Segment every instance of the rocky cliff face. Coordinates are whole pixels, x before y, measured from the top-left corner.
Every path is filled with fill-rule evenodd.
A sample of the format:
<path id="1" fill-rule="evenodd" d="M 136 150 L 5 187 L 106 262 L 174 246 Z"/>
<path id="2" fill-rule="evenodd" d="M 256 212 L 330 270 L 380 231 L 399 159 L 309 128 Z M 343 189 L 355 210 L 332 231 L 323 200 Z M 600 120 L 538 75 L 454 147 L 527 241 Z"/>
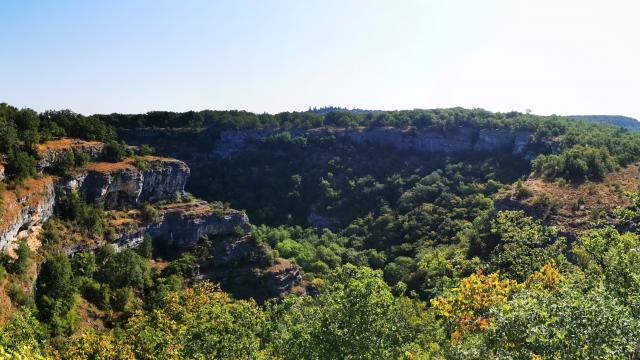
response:
<path id="1" fill-rule="evenodd" d="M 39 179 L 29 179 L 25 181 L 24 185 L 13 191 L 4 191 L 0 215 L 0 250 L 4 250 L 21 233 L 27 233 L 35 231 L 52 215 L 55 201 L 54 182 L 54 177 L 46 177 Z"/>
<path id="2" fill-rule="evenodd" d="M 172 198 L 177 194 L 182 194 L 190 171 L 188 166 L 183 162 L 179 160 L 147 156 L 143 158 L 140 167 L 136 166 L 135 162 L 131 159 L 118 163 L 92 163 L 68 178 L 62 184 L 62 189 L 67 192 L 74 188 L 89 202 L 104 204 L 105 209 L 114 209 L 126 206 L 134 206 L 147 202 L 151 203 Z"/>
<path id="3" fill-rule="evenodd" d="M 259 244 L 251 236 L 246 236 L 239 239 L 228 238 L 217 241 L 212 252 L 212 259 L 200 265 L 200 279 L 208 279 L 220 283 L 223 288 L 240 298 L 253 298 L 260 301 L 270 298 L 279 297 L 292 292 L 297 292 L 301 293 L 305 291 L 301 286 L 302 278 L 298 267 L 286 259 L 273 259 L 269 257 L 270 250 L 266 244 Z"/>
<path id="4" fill-rule="evenodd" d="M 461 127 L 445 131 L 425 129 L 382 127 L 380 128 L 333 129 L 258 129 L 231 131 L 223 131 L 217 134 L 209 130 L 200 132 L 184 129 L 137 129 L 123 130 L 120 134 L 129 142 L 137 145 L 146 143 L 161 149 L 163 154 L 183 159 L 191 163 L 195 163 L 213 158 L 226 158 L 243 151 L 251 149 L 255 141 L 286 131 L 293 136 L 303 135 L 312 138 L 317 138 L 327 135 L 345 138 L 358 143 L 373 142 L 391 146 L 403 150 L 414 150 L 426 152 L 447 153 L 478 151 L 489 151 L 504 149 L 520 156 L 526 156 L 526 146 L 529 141 L 530 131 L 512 131 L 508 129 L 477 129 Z M 209 140 L 217 137 L 219 139 L 215 142 Z"/>
<path id="5" fill-rule="evenodd" d="M 23 186 L 3 193 L 0 209 L 0 250 L 5 250 L 19 238 L 37 239 L 39 227 L 53 214 L 57 194 L 75 190 L 86 200 L 99 204 L 104 204 L 115 232 L 109 240 L 117 249 L 137 247 L 147 233 L 154 239 L 154 244 L 174 256 L 195 246 L 201 237 L 206 235 L 215 237 L 212 262 L 201 263 L 206 275 L 202 276 L 219 282 L 229 291 L 240 297 L 252 297 L 259 300 L 280 296 L 300 286 L 301 278 L 298 268 L 285 260 L 274 260 L 270 258 L 271 252 L 267 245 L 257 243 L 250 235 L 251 227 L 247 215 L 242 211 L 225 208 L 222 204 L 213 204 L 200 200 L 184 199 L 184 187 L 190 172 L 189 167 L 180 160 L 145 156 L 141 161 L 128 160 L 118 163 L 91 163 L 69 176 L 59 177 L 47 176 L 26 180 Z M 103 147 L 90 143 L 72 140 L 65 140 L 53 144 L 49 143 L 41 149 L 42 158 L 39 168 L 45 170 L 52 168 L 66 151 L 86 151 L 93 157 L 98 157 Z M 100 244 L 101 238 L 90 242 L 79 241 L 61 249 L 69 254 L 85 249 L 91 249 Z M 140 210 L 141 203 L 152 203 L 151 210 Z M 185 200 L 173 201 L 176 193 Z M 68 143 L 73 144 L 72 148 L 63 147 Z"/>
<path id="6" fill-rule="evenodd" d="M 37 149 L 40 159 L 37 164 L 37 169 L 40 171 L 45 171 L 53 167 L 61 158 L 66 152 L 71 151 L 87 154 L 91 160 L 96 160 L 101 156 L 104 148 L 104 143 L 93 141 L 87 141 L 76 139 L 60 139 L 46 142 L 37 146 Z"/>
<path id="7" fill-rule="evenodd" d="M 414 150 L 423 152 L 448 153 L 478 151 L 491 151 L 499 149 L 504 149 L 516 155 L 523 155 L 531 132 L 525 131 L 513 131 L 506 129 L 484 129 L 478 130 L 470 128 L 461 127 L 444 132 L 437 130 L 421 130 L 413 128 L 402 129 L 394 128 L 324 129 L 302 130 L 298 129 L 288 130 L 293 136 L 302 135 L 309 137 L 321 137 L 329 134 L 348 139 L 357 143 L 363 143 L 372 142 L 391 146 L 401 150 Z M 253 142 L 281 132 L 283 130 L 271 129 L 262 129 L 258 130 L 232 131 L 222 131 L 219 140 L 212 151 L 213 155 L 223 158 L 251 148 Z"/>
<path id="8" fill-rule="evenodd" d="M 161 246 L 172 249 L 177 253 L 191 248 L 198 242 L 199 238 L 205 235 L 230 235 L 236 232 L 248 234 L 251 228 L 247 215 L 242 211 L 221 208 L 216 205 L 200 200 L 195 200 L 187 202 L 171 203 L 156 206 L 157 214 L 156 218 L 139 221 L 135 219 L 118 218 L 112 223 L 116 228 L 116 237 L 113 244 L 120 248 L 134 247 L 140 244 L 145 234 L 149 234 Z"/>

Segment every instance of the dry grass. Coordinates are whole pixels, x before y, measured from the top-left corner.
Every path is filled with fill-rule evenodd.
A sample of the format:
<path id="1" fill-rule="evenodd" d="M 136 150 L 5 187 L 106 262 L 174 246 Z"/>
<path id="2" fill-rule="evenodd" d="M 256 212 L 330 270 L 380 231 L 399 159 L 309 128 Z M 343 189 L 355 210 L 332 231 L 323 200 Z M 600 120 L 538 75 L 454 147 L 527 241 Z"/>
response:
<path id="1" fill-rule="evenodd" d="M 630 205 L 630 199 L 623 194 L 627 191 L 636 192 L 640 190 L 640 167 L 636 163 L 609 174 L 600 182 L 586 182 L 579 184 L 568 184 L 557 181 L 551 182 L 536 178 L 530 178 L 522 184 L 532 192 L 533 196 L 524 199 L 516 200 L 513 191 L 506 193 L 496 201 L 500 202 L 504 199 L 508 199 L 517 203 L 517 207 L 531 211 L 535 206 L 535 201 L 541 197 L 546 196 L 557 205 L 556 211 L 549 216 L 548 223 L 555 225 L 560 225 L 568 231 L 574 233 L 589 227 L 602 214 L 607 214 L 618 206 L 625 206 Z"/>
<path id="2" fill-rule="evenodd" d="M 288 260 L 284 259 L 278 259 L 278 262 L 277 262 L 271 266 L 266 269 L 267 272 L 280 272 L 285 270 L 290 267 L 291 267 L 292 263 Z"/>
<path id="3" fill-rule="evenodd" d="M 88 164 L 85 168 L 90 171 L 101 172 L 106 173 L 126 169 L 132 169 L 135 167 L 128 161 L 124 161 L 115 163 L 104 162 L 100 162 L 92 163 Z"/>
<path id="4" fill-rule="evenodd" d="M 103 319 L 106 318 L 105 312 L 99 309 L 98 307 L 84 299 L 81 296 L 76 308 L 76 313 L 78 316 L 79 321 L 76 328 L 76 335 L 81 334 L 84 330 L 89 330 L 99 331 L 105 329 L 105 325 Z"/>
<path id="5" fill-rule="evenodd" d="M 22 185 L 18 186 L 15 190 L 8 190 L 3 192 L 2 197 L 3 201 L 0 210 L 0 231 L 5 230 L 14 219 L 19 215 L 22 210 L 23 206 L 30 206 L 35 207 L 44 200 L 44 195 L 46 187 L 51 185 L 56 177 L 50 176 L 39 178 L 31 178 L 24 181 Z"/>
<path id="6" fill-rule="evenodd" d="M 63 138 L 61 139 L 53 140 L 37 145 L 37 151 L 42 154 L 48 151 L 55 151 L 68 150 L 86 147 L 98 145 L 100 144 L 100 142 L 94 141 L 87 141 L 78 139 L 70 138 Z"/>

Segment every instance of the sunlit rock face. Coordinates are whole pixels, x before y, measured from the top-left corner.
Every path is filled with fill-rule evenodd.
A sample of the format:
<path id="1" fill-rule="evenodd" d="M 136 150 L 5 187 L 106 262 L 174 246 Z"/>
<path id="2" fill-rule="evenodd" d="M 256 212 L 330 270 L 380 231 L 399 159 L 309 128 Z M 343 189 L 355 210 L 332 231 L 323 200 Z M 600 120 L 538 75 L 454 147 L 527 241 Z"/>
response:
<path id="1" fill-rule="evenodd" d="M 87 201 L 103 205 L 106 210 L 138 205 L 146 202 L 151 203 L 169 199 L 184 193 L 184 188 L 190 172 L 189 168 L 184 162 L 174 159 L 151 157 L 145 157 L 140 164 L 136 164 L 132 159 L 117 163 L 93 163 L 69 176 L 61 184 L 61 189 L 66 192 L 76 190 Z"/>
<path id="2" fill-rule="evenodd" d="M 42 225 L 53 213 L 55 201 L 54 181 L 54 177 L 44 177 L 39 179 L 29 179 L 25 181 L 23 185 L 19 187 L 14 191 L 5 191 L 2 195 L 2 204 L 0 216 L 0 250 L 4 250 L 21 232 L 28 232 Z"/>
<path id="3" fill-rule="evenodd" d="M 208 203 L 202 200 L 189 200 L 191 201 L 162 204 L 154 207 L 157 211 L 157 218 L 138 221 L 124 222 L 120 225 L 115 226 L 116 232 L 113 242 L 116 247 L 121 248 L 135 247 L 141 243 L 145 234 L 149 234 L 156 242 L 160 246 L 167 249 L 171 249 L 177 253 L 192 248 L 203 235 L 228 235 L 236 233 L 248 234 L 251 230 L 251 226 L 245 212 L 232 209 L 224 209 L 215 204 Z"/>
<path id="4" fill-rule="evenodd" d="M 89 159 L 96 160 L 102 155 L 104 148 L 104 143 L 95 141 L 86 141 L 78 139 L 59 139 L 50 141 L 37 145 L 37 149 L 39 158 L 36 167 L 41 172 L 53 168 L 61 159 L 66 153 L 70 151 L 78 153 L 83 153 L 88 155 Z"/>

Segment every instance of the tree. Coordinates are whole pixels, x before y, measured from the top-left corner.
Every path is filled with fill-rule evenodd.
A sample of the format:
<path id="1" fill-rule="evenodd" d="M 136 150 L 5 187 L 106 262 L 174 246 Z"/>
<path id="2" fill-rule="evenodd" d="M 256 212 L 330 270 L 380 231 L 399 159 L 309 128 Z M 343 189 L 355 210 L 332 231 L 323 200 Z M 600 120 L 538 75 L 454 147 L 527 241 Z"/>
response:
<path id="1" fill-rule="evenodd" d="M 100 280 L 109 284 L 114 289 L 131 286 L 140 289 L 144 289 L 150 282 L 150 271 L 148 262 L 134 251 L 130 249 L 126 249 L 109 257 L 108 257 L 100 272 L 99 277 Z"/>
<path id="2" fill-rule="evenodd" d="M 640 255 L 637 251 L 640 247 L 640 239 L 636 233 L 629 232 L 621 234 L 615 229 L 610 227 L 599 229 L 593 229 L 582 234 L 573 246 L 572 252 L 576 257 L 577 263 L 586 274 L 589 281 L 597 285 L 601 283 L 622 302 L 630 307 L 636 316 L 640 316 L 640 271 L 637 266 L 640 261 Z"/>
<path id="3" fill-rule="evenodd" d="M 601 286 L 583 292 L 579 286 L 567 284 L 558 289 L 550 291 L 526 290 L 518 294 L 505 306 L 495 307 L 492 312 L 495 320 L 483 340 L 483 344 L 478 350 L 479 354 L 496 358 L 590 359 L 605 358 L 632 358 L 635 353 L 640 330 L 637 319 L 632 316 L 631 312 Z"/>
<path id="4" fill-rule="evenodd" d="M 41 320 L 50 326 L 50 329 L 54 335 L 71 332 L 74 324 L 73 310 L 75 303 L 75 294 L 76 290 L 74 284 L 71 265 L 65 254 L 57 253 L 46 258 L 42 266 L 36 282 L 36 303 L 38 310 L 38 315 Z"/>
<path id="5" fill-rule="evenodd" d="M 270 316 L 269 341 L 276 356 L 285 359 L 341 359 L 352 358 L 385 359 L 398 358 L 409 343 L 420 344 L 419 329 L 426 331 L 427 323 L 417 303 L 408 302 L 404 299 L 394 297 L 389 286 L 384 282 L 381 271 L 375 271 L 368 268 L 346 265 L 333 271 L 321 287 L 318 296 L 288 297 L 282 303 L 272 305 L 268 312 Z"/>
<path id="6" fill-rule="evenodd" d="M 559 263 L 563 262 L 566 241 L 563 237 L 559 237 L 556 230 L 551 227 L 545 227 L 530 217 L 526 217 L 522 211 L 501 211 L 492 222 L 490 233 L 497 238 L 497 245 L 491 253 L 491 265 L 495 270 L 499 270 L 511 278 L 522 282 L 531 274 L 551 260 L 555 260 Z"/>
<path id="7" fill-rule="evenodd" d="M 137 250 L 139 255 L 147 259 L 152 259 L 153 257 L 153 241 L 151 237 L 148 233 L 145 233 L 144 237 L 143 235 L 143 240 L 139 246 Z"/>
<path id="8" fill-rule="evenodd" d="M 169 293 L 164 300 L 162 306 L 154 311 L 146 313 L 136 313 L 128 322 L 125 329 L 125 335 L 132 347 L 136 358 L 141 359 L 173 358 L 252 359 L 259 358 L 260 350 L 260 335 L 264 328 L 264 315 L 260 308 L 252 301 L 235 300 L 207 282 L 201 282 L 195 286 L 181 291 Z"/>
<path id="9" fill-rule="evenodd" d="M 17 254 L 17 258 L 14 263 L 14 268 L 17 274 L 21 275 L 25 274 L 30 264 L 29 259 L 31 251 L 26 241 L 21 241 L 19 244 Z"/>
<path id="10" fill-rule="evenodd" d="M 17 150 L 10 153 L 8 159 L 6 168 L 8 177 L 12 180 L 20 182 L 21 181 L 36 174 L 36 161 L 28 152 Z"/>

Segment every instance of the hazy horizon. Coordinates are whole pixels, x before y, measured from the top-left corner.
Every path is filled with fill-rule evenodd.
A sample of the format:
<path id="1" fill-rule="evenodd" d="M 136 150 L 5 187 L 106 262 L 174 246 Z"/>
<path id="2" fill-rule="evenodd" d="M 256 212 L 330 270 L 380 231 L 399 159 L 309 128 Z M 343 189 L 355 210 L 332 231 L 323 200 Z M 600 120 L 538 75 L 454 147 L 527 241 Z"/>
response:
<path id="1" fill-rule="evenodd" d="M 502 112 L 530 110 L 539 115 L 622 115 L 640 119 L 640 108 L 635 95 L 640 91 L 640 44 L 634 39 L 640 28 L 635 18 L 640 6 L 631 1 L 604 2 L 567 0 L 560 3 L 546 0 L 533 3 L 524 0 L 460 1 L 406 1 L 401 4 L 391 1 L 214 1 L 115 1 L 99 3 L 75 1 L 47 2 L 29 0 L 0 4 L 0 38 L 4 46 L 0 62 L 0 102 L 36 110 L 69 109 L 83 114 L 106 113 L 142 113 L 155 110 L 180 111 L 210 109 L 276 113 L 325 106 L 388 110 L 460 107 Z"/>

